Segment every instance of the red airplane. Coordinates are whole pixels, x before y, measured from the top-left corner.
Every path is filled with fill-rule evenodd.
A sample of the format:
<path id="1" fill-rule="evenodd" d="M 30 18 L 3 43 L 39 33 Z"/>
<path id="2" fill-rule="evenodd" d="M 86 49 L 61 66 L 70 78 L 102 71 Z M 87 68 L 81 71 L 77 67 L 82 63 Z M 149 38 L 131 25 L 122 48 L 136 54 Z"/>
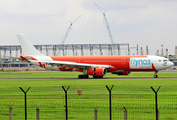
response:
<path id="1" fill-rule="evenodd" d="M 175 64 L 166 58 L 157 56 L 147 55 L 141 56 L 143 55 L 137 56 L 47 56 L 42 54 L 37 50 L 35 48 L 32 44 L 27 38 L 24 34 L 17 34 L 18 39 L 21 45 L 24 56 L 20 56 L 20 60 L 29 62 L 29 63 L 48 69 L 60 71 L 78 71 L 83 73 L 84 74 L 78 76 L 78 78 L 89 78 L 89 75 L 92 75 L 94 79 L 95 78 L 103 78 L 109 71 L 113 74 L 122 75 L 128 75 L 133 71 L 154 71 L 155 73 L 154 78 L 158 77 L 157 72 L 158 74 L 158 71 L 167 69 L 173 66 Z"/>

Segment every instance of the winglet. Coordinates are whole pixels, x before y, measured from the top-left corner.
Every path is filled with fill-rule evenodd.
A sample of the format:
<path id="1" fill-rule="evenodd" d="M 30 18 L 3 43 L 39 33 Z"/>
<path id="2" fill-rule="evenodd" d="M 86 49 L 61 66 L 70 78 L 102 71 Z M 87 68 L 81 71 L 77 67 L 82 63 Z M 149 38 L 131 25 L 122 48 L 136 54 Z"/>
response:
<path id="1" fill-rule="evenodd" d="M 45 56 L 42 54 L 37 50 L 36 49 L 24 34 L 20 33 L 18 33 L 17 36 L 18 39 L 20 44 L 21 44 L 23 54 L 26 56 L 36 55 L 39 56 Z"/>

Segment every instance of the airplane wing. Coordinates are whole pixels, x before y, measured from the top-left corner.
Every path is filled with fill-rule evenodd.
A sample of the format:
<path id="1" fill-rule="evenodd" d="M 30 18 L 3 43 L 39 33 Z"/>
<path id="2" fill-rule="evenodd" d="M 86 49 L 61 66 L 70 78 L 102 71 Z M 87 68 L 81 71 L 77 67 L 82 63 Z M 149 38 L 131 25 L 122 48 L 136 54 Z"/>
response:
<path id="1" fill-rule="evenodd" d="M 33 62 L 31 61 L 35 62 L 48 63 L 47 65 L 51 65 L 51 67 L 58 66 L 60 67 L 58 68 L 67 67 L 67 69 L 72 68 L 74 68 L 74 70 L 80 69 L 80 70 L 92 68 L 99 67 L 108 68 L 106 69 L 111 68 L 115 68 L 113 66 L 107 65 L 92 64 L 78 63 L 74 62 L 62 61 L 39 61 L 29 60 L 29 61 Z"/>
<path id="2" fill-rule="evenodd" d="M 77 69 L 84 70 L 82 69 L 87 69 L 96 67 L 111 68 L 115 68 L 112 66 L 108 65 L 104 65 L 92 64 L 78 63 L 74 62 L 60 61 L 51 61 L 53 62 L 49 62 L 48 65 L 55 66 L 59 65 L 59 68 L 66 67 L 67 67 L 67 69 L 71 68 L 75 68 L 75 70 Z"/>

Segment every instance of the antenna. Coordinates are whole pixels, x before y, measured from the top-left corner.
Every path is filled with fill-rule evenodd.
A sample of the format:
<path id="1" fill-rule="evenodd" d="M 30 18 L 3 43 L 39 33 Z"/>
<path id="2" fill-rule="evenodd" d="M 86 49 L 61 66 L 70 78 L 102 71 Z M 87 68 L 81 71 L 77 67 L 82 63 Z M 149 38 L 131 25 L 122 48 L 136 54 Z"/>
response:
<path id="1" fill-rule="evenodd" d="M 63 39 L 60 47 L 58 51 L 57 55 L 58 57 L 62 48 L 62 46 L 65 42 L 68 35 L 73 24 L 75 22 L 82 16 L 83 16 L 83 14 L 81 15 L 76 19 L 72 22 L 70 20 L 71 23 L 65 34 L 64 39 Z"/>
<path id="2" fill-rule="evenodd" d="M 105 14 L 106 11 L 103 12 L 98 6 L 96 3 L 94 3 L 97 7 L 103 14 L 103 15 L 106 25 L 108 32 L 111 42 L 111 46 L 112 46 L 114 53 L 113 51 L 113 55 L 117 55 L 117 53 L 115 49 L 114 43 L 112 37 L 109 25 Z"/>

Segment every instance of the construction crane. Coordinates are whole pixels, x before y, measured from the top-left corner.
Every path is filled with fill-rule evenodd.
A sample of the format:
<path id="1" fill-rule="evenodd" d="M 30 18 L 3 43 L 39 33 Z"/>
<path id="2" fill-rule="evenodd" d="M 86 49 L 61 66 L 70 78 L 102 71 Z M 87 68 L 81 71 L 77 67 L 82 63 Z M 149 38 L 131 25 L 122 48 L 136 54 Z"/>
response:
<path id="1" fill-rule="evenodd" d="M 81 15 L 76 19 L 72 22 L 70 20 L 71 23 L 65 34 L 64 39 L 63 39 L 60 47 L 57 54 L 58 57 L 62 48 L 62 46 L 65 42 L 68 35 L 73 24 L 75 22 L 80 18 L 83 14 Z"/>
<path id="2" fill-rule="evenodd" d="M 111 42 L 111 46 L 112 46 L 114 53 L 113 51 L 113 55 L 117 55 L 117 54 L 114 44 L 111 33 L 107 19 L 105 13 L 107 11 L 104 12 L 100 9 L 96 3 L 94 3 L 97 7 L 103 14 L 103 16 L 105 21 L 108 32 Z"/>

